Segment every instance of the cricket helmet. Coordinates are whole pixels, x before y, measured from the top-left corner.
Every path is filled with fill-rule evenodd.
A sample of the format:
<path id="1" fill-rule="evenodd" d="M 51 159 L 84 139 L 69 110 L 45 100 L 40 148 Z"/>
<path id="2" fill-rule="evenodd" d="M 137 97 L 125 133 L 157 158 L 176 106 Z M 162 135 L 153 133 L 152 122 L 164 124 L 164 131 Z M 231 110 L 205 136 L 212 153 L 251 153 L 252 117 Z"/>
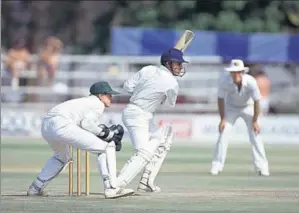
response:
<path id="1" fill-rule="evenodd" d="M 171 48 L 162 53 L 160 60 L 161 65 L 166 66 L 166 63 L 169 63 L 171 67 L 171 62 L 188 63 L 188 62 L 184 60 L 183 55 L 184 55 L 182 51 L 174 48 Z M 175 73 L 172 69 L 170 70 L 174 76 L 178 76 L 182 77 L 186 72 L 185 68 L 183 67 L 181 71 L 179 73 Z"/>

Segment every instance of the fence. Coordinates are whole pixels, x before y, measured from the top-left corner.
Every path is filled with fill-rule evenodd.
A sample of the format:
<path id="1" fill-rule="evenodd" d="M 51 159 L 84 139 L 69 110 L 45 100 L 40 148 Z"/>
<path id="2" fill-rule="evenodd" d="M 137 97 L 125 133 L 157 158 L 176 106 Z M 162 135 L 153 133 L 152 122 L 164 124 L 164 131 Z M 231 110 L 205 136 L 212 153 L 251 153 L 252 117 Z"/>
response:
<path id="1" fill-rule="evenodd" d="M 116 104 L 111 109 L 115 111 L 122 109 L 124 104 L 128 101 L 129 95 L 120 89 L 123 82 L 145 65 L 152 64 L 159 64 L 159 56 L 127 56 L 69 55 L 62 55 L 59 60 L 55 86 L 51 88 L 43 87 L 38 87 L 34 85 L 28 86 L 21 86 L 18 91 L 12 91 L 11 86 L 2 86 L 1 90 L 2 100 L 7 102 L 23 100 L 26 95 L 35 95 L 42 96 L 42 103 L 34 104 L 30 102 L 24 105 L 29 105 L 51 104 L 60 102 L 71 98 L 75 98 L 88 95 L 88 87 L 96 81 L 101 80 L 107 81 L 123 94 L 115 99 Z M 216 112 L 216 96 L 218 79 L 224 66 L 220 57 L 214 56 L 201 57 L 187 56 L 186 59 L 191 62 L 187 67 L 187 74 L 182 78 L 178 79 L 180 87 L 180 94 L 177 107 L 173 109 L 161 109 L 160 112 Z M 269 64 L 264 67 L 272 83 L 271 101 L 275 104 L 294 111 L 296 105 L 295 101 L 299 102 L 298 89 L 296 82 L 296 76 L 299 77 L 298 66 L 294 71 L 298 74 L 292 75 L 283 64 Z M 32 70 L 27 70 L 19 74 L 22 78 L 31 79 L 36 79 L 36 71 L 33 66 Z M 285 103 L 280 103 L 281 92 L 285 93 Z M 37 57 L 33 56 L 31 61 L 35 61 Z M 2 55 L 1 60 L 5 60 L 5 55 Z M 25 107 L 22 103 L 20 106 Z M 286 102 L 288 106 L 284 106 Z"/>
<path id="2" fill-rule="evenodd" d="M 214 114 L 196 115 L 189 113 L 190 114 L 167 113 L 161 113 L 156 115 L 156 120 L 158 125 L 171 124 L 174 130 L 174 142 L 177 143 L 184 142 L 184 144 L 213 144 L 217 140 L 218 134 L 218 130 L 219 116 Z M 42 117 L 46 112 L 48 108 L 40 106 L 38 107 L 14 108 L 10 106 L 2 106 L 1 121 L 1 136 L 6 137 L 6 136 L 37 137 L 41 137 L 40 129 L 41 127 Z M 279 116 L 269 116 L 261 117 L 261 133 L 266 144 L 299 144 L 299 115 L 293 115 L 285 116 L 281 115 Z M 231 132 L 230 143 L 244 144 L 248 144 L 248 139 L 247 129 L 244 122 L 240 119 L 238 119 Z M 100 122 L 109 126 L 113 124 L 122 124 L 121 114 L 119 110 L 118 112 L 106 112 L 100 117 Z M 125 130 L 124 141 L 130 140 L 126 127 Z"/>
<path id="3" fill-rule="evenodd" d="M 219 119 L 217 115 L 211 114 L 217 110 L 215 102 L 216 98 L 217 82 L 224 65 L 219 57 L 186 57 L 191 63 L 185 76 L 178 81 L 181 87 L 181 94 L 189 97 L 190 102 L 178 104 L 175 108 L 161 108 L 158 113 L 157 118 L 159 124 L 170 123 L 175 127 L 176 140 L 201 143 L 206 142 L 210 143 L 216 140 L 217 134 L 217 124 Z M 59 62 L 59 66 L 56 79 L 56 85 L 60 83 L 66 85 L 65 89 L 30 86 L 20 87 L 18 91 L 12 91 L 11 86 L 3 86 L 1 89 L 1 95 L 14 94 L 29 94 L 48 95 L 51 101 L 56 96 L 61 96 L 67 99 L 71 97 L 80 97 L 88 94 L 89 87 L 94 81 L 103 80 L 109 81 L 116 89 L 121 90 L 120 86 L 126 79 L 132 75 L 142 66 L 149 64 L 159 64 L 159 57 L 127 57 L 105 56 L 83 56 L 61 55 Z M 41 119 L 45 112 L 58 103 L 57 100 L 53 101 L 35 103 L 31 102 L 2 102 L 1 125 L 1 132 L 3 136 L 36 136 L 40 137 L 40 127 Z M 298 116 L 285 116 L 275 117 L 270 116 L 263 119 L 263 123 L 265 140 L 268 143 L 280 143 L 284 141 L 287 143 L 298 143 L 299 128 L 298 123 Z M 114 104 L 103 116 L 103 122 L 109 125 L 121 123 L 121 117 L 120 113 L 126 104 Z M 235 142 L 246 142 L 248 138 L 243 123 L 238 122 L 234 135 Z M 290 82 L 289 76 L 276 66 L 269 69 L 278 75 L 278 82 Z M 21 76 L 25 78 L 37 78 L 35 69 L 22 72 Z M 193 112 L 205 112 L 210 114 L 204 115 L 194 115 Z M 125 93 L 119 97 L 129 97 Z M 202 100 L 202 104 L 197 100 Z"/>
<path id="4" fill-rule="evenodd" d="M 150 64 L 159 64 L 160 57 L 156 56 L 133 57 L 129 56 L 102 56 L 62 55 L 59 59 L 57 75 L 56 76 L 56 85 L 52 88 L 44 87 L 40 87 L 33 85 L 19 87 L 18 91 L 13 91 L 10 86 L 2 86 L 1 95 L 5 96 L 9 95 L 11 97 L 15 94 L 24 95 L 31 94 L 49 97 L 47 102 L 53 103 L 50 98 L 61 96 L 60 100 L 79 97 L 87 95 L 89 87 L 94 81 L 103 80 L 107 81 L 123 94 L 116 99 L 128 99 L 129 95 L 120 88 L 123 82 L 135 73 L 143 66 Z M 217 90 L 216 86 L 220 73 L 217 67 L 221 65 L 222 60 L 218 57 L 185 57 L 191 63 L 188 68 L 188 72 L 179 82 L 181 88 L 180 92 L 180 96 L 201 100 L 202 102 L 182 104 L 175 110 L 189 110 L 201 109 L 200 110 L 216 111 L 216 106 L 213 100 Z M 20 78 L 35 79 L 37 72 L 33 69 L 20 73 Z M 122 108 L 124 104 L 115 104 L 112 109 L 117 110 Z M 34 105 L 34 103 L 23 103 L 16 106 L 27 106 Z M 32 61 L 37 59 L 33 56 Z M 162 111 L 168 110 L 165 107 Z M 48 103 L 38 103 L 37 105 Z M 6 57 L 4 56 L 2 60 Z"/>

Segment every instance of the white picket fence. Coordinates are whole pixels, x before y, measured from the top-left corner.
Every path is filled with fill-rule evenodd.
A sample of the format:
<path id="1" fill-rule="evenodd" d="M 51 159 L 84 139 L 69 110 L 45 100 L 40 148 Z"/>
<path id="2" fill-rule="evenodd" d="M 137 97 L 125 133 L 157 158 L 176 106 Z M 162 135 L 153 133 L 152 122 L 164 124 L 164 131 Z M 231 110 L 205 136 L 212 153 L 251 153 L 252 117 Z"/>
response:
<path id="1" fill-rule="evenodd" d="M 149 64 L 159 65 L 160 56 L 141 56 L 137 57 L 131 56 L 118 56 L 78 55 L 61 55 L 59 59 L 59 64 L 56 77 L 56 85 L 52 88 L 33 86 L 20 86 L 16 92 L 9 85 L 1 87 L 1 96 L 8 96 L 30 94 L 36 94 L 40 96 L 84 96 L 89 94 L 89 87 L 94 81 L 103 80 L 107 81 L 125 96 L 129 95 L 120 88 L 123 82 L 131 76 L 142 66 Z M 185 57 L 190 63 L 187 68 L 188 72 L 183 78 L 179 79 L 179 83 L 181 88 L 180 95 L 187 96 L 194 100 L 199 100 L 204 99 L 209 103 L 185 104 L 181 104 L 174 109 L 168 109 L 171 111 L 176 110 L 181 111 L 196 110 L 215 111 L 216 107 L 215 103 L 217 90 L 216 85 L 221 70 L 222 62 L 220 57 Z M 35 79 L 37 73 L 33 66 L 32 70 L 27 70 L 19 74 L 22 78 Z M 118 72 L 108 72 L 112 66 L 116 66 Z M 124 106 L 117 104 L 112 108 L 116 110 Z M 27 103 L 35 106 L 48 103 Z M 32 61 L 36 61 L 36 56 L 32 56 Z M 1 60 L 5 60 L 5 55 L 2 55 Z M 71 80 L 73 84 L 68 84 Z M 160 109 L 163 111 L 167 109 Z"/>

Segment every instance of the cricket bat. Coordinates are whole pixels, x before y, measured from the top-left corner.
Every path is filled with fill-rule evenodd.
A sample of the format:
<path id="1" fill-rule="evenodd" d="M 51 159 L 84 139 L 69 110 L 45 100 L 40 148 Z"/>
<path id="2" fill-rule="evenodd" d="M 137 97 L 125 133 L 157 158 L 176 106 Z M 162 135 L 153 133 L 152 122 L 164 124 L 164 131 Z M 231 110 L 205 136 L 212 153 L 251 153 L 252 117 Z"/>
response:
<path id="1" fill-rule="evenodd" d="M 175 46 L 174 47 L 174 48 L 182 51 L 183 52 L 185 51 L 190 44 L 194 37 L 194 33 L 193 32 L 189 30 L 185 30 L 183 34 L 177 42 Z"/>

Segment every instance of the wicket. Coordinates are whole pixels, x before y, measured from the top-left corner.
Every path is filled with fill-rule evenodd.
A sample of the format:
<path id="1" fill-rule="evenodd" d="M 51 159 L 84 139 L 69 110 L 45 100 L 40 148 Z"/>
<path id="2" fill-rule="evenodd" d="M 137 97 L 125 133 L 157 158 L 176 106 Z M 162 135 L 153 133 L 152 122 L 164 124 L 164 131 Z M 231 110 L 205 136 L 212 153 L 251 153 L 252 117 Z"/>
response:
<path id="1" fill-rule="evenodd" d="M 88 196 L 89 196 L 90 192 L 90 169 L 89 154 L 86 150 L 85 152 L 85 195 Z M 81 150 L 79 149 L 77 149 L 77 196 L 81 196 L 82 192 L 81 191 Z M 69 164 L 69 195 L 73 195 L 73 176 L 74 152 L 72 145 L 70 148 L 71 156 L 72 159 L 70 163 Z"/>

